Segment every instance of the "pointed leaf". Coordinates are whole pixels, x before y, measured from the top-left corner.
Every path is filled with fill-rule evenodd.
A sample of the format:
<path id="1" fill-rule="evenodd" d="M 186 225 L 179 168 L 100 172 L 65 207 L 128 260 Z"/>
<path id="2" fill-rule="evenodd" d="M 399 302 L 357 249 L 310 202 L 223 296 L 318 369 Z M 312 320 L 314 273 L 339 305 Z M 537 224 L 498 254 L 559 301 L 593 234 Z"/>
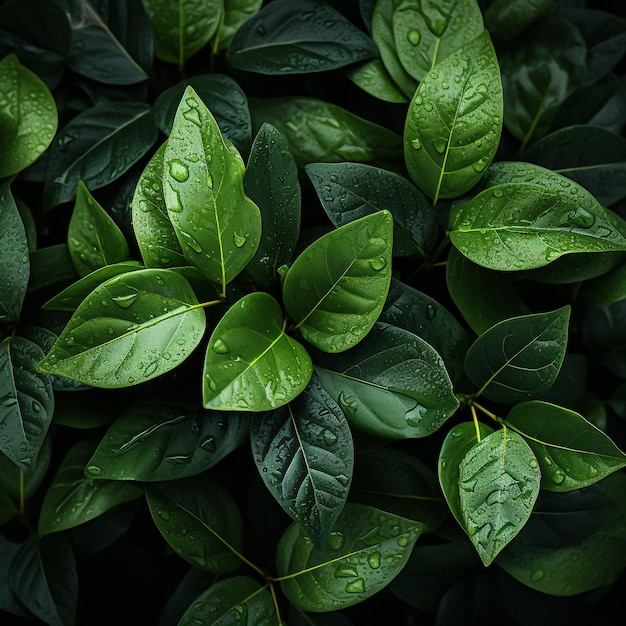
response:
<path id="1" fill-rule="evenodd" d="M 350 80 L 367 93 L 383 101 L 395 103 L 406 103 L 409 99 L 398 87 L 384 65 L 381 59 L 373 59 L 355 67 L 347 69 L 346 74 Z"/>
<path id="2" fill-rule="evenodd" d="M 263 292 L 255 292 L 243 297 L 228 310 L 214 330 L 209 340 L 205 358 L 204 370 L 203 400 L 205 408 L 222 410 L 267 411 L 287 403 L 304 390 L 312 375 L 311 359 L 303 346 L 286 334 L 282 311 L 277 301 L 271 296 Z"/>
<path id="3" fill-rule="evenodd" d="M 515 537 L 529 518 L 540 488 L 541 472 L 533 452 L 521 436 L 507 428 L 489 434 L 469 450 L 459 465 L 459 499 L 463 525 L 485 565 L 489 565 L 500 551 Z"/>
<path id="4" fill-rule="evenodd" d="M 339 517 L 323 550 L 315 548 L 304 530 L 294 522 L 283 534 L 277 548 L 277 566 L 280 577 L 282 590 L 294 606 L 304 611 L 323 612 L 338 610 L 358 603 L 375 594 L 387 585 L 403 568 L 422 529 L 421 524 L 364 505 L 348 503 Z"/>
<path id="5" fill-rule="evenodd" d="M 192 87 L 187 87 L 177 111 L 173 127 L 165 148 L 164 163 L 164 196 L 169 215 L 185 257 L 212 281 L 222 285 L 222 290 L 246 266 L 256 251 L 260 239 L 261 221 L 259 209 L 245 194 L 243 189 L 244 163 L 236 148 L 224 139 L 214 118 Z"/>
<path id="6" fill-rule="evenodd" d="M 436 203 L 438 198 L 453 198 L 464 194 L 478 182 L 494 157 L 501 135 L 503 98 L 498 61 L 488 33 L 485 29 L 482 34 L 453 53 L 428 72 L 414 94 L 410 104 L 404 131 L 404 151 L 407 168 L 413 180 Z"/>
<path id="7" fill-rule="evenodd" d="M 152 486 L 146 484 L 146 497 L 153 520 L 165 539 L 180 556 L 194 566 L 213 573 L 223 573 L 233 571 L 238 568 L 241 562 L 239 557 L 243 536 L 243 524 L 237 504 L 231 495 L 206 472 L 200 476 L 178 480 L 163 481 Z"/>
<path id="8" fill-rule="evenodd" d="M 206 323 L 204 311 L 198 307 L 197 299 L 190 285 L 181 275 L 170 270 L 144 269 L 118 275 L 97 287 L 79 306 L 49 353 L 38 367 L 40 371 L 67 377 L 96 387 L 112 388 L 129 386 L 149 380 L 174 368 L 191 354 L 202 338 Z"/>
<path id="9" fill-rule="evenodd" d="M 539 462 L 542 473 L 542 488 L 549 491 L 568 491 L 585 487 L 626 466 L 626 456 L 607 435 L 576 412 L 550 403 L 539 401 L 532 401 L 515 405 L 510 411 L 504 423 L 525 438 Z"/>
<path id="10" fill-rule="evenodd" d="M 494 37 L 508 41 L 522 33 L 546 14 L 551 6 L 551 0 L 530 0 L 512 3 L 507 0 L 494 0 L 487 8 L 485 15 L 485 25 Z"/>
<path id="11" fill-rule="evenodd" d="M 332 528 L 346 501 L 352 477 L 354 452 L 350 428 L 340 408 L 314 378 L 300 396 L 286 406 L 267 414 L 255 417 L 251 427 L 251 441 L 254 460 L 267 487 L 286 512 L 305 529 L 317 548 L 323 548 Z"/>
<path id="12" fill-rule="evenodd" d="M 562 364 L 567 344 L 570 307 L 567 305 L 552 312 L 525 315 L 499 322 L 476 339 L 468 351 L 465 360 L 465 371 L 471 382 L 479 388 L 477 394 L 482 394 L 496 402 L 513 403 L 541 396 L 551 388 Z"/>
<path id="13" fill-rule="evenodd" d="M 316 347 L 326 352 L 338 352 L 346 350 L 361 341 L 375 323 L 384 305 L 391 279 L 391 264 L 393 221 L 390 213 L 385 210 L 358 219 L 322 236 L 301 253 L 291 267 L 283 284 L 283 298 L 286 309 L 305 339 Z"/>
<path id="14" fill-rule="evenodd" d="M 424 437 L 436 431 L 457 409 L 458 401 L 453 392 L 452 385 L 442 360 L 435 350 L 421 338 L 405 330 L 378 322 L 365 340 L 355 348 L 339 355 L 318 355 L 315 360 L 317 374 L 322 385 L 343 411 L 351 424 L 363 432 L 379 437 L 394 439 Z"/>

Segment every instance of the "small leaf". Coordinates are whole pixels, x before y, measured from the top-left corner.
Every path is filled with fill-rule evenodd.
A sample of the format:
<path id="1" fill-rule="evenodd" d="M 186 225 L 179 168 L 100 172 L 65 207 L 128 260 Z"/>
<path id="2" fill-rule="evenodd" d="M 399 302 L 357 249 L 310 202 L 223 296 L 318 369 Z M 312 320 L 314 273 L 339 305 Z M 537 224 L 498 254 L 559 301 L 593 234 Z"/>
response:
<path id="1" fill-rule="evenodd" d="M 10 149 L 4 149 L 0 154 L 0 179 L 19 173 L 35 162 L 46 150 L 54 138 L 57 129 L 58 119 L 55 101 L 48 88 L 36 74 L 22 65 L 15 54 L 9 54 L 0 61 L 0 92 L 3 98 L 2 108 L 0 112 L 0 140 L 4 146 L 10 146 Z"/>
<path id="2" fill-rule="evenodd" d="M 585 487 L 626 466 L 626 456 L 607 435 L 576 412 L 553 404 L 539 401 L 523 402 L 512 407 L 504 423 L 525 438 L 539 462 L 542 474 L 542 488 L 549 491 L 569 491 Z"/>
<path id="3" fill-rule="evenodd" d="M 220 24 L 216 38 L 217 51 L 227 49 L 234 35 L 245 22 L 259 11 L 263 4 L 263 0 L 224 0 L 224 13 L 223 18 Z"/>
<path id="4" fill-rule="evenodd" d="M 146 485 L 146 497 L 153 520 L 165 539 L 180 556 L 194 566 L 213 573 L 223 573 L 236 570 L 241 563 L 239 555 L 243 538 L 243 524 L 239 510 L 233 497 L 217 482 L 209 474 L 205 473 L 200 476 L 178 480 L 163 481 L 154 485 Z"/>
<path id="5" fill-rule="evenodd" d="M 300 0 L 296 3 L 291 0 L 275 0 L 272 4 L 266 6 L 244 23 L 235 34 L 229 47 L 228 58 L 233 68 L 264 74 L 293 74 L 327 71 L 377 56 L 375 43 L 333 7 L 311 0 Z"/>
<path id="6" fill-rule="evenodd" d="M 291 267 L 283 284 L 283 298 L 286 309 L 305 339 L 316 347 L 327 352 L 339 352 L 354 346 L 369 332 L 382 310 L 391 280 L 391 263 L 393 220 L 390 213 L 385 210 L 360 218 L 322 236 L 301 253 Z"/>
<path id="7" fill-rule="evenodd" d="M 489 434 L 469 450 L 459 465 L 460 507 L 463 518 L 463 524 L 485 566 L 489 565 L 500 551 L 515 537 L 529 518 L 539 491 L 541 475 L 537 461 L 531 450 L 522 437 L 507 428 Z"/>
<path id="8" fill-rule="evenodd" d="M 346 74 L 351 81 L 367 93 L 383 101 L 395 103 L 404 103 L 410 100 L 398 87 L 385 67 L 381 59 L 373 59 L 355 67 L 347 69 Z"/>
<path id="9" fill-rule="evenodd" d="M 255 417 L 251 427 L 251 441 L 254 460 L 262 478 L 273 496 L 288 514 L 305 529 L 317 548 L 322 549 L 336 520 L 343 508 L 347 498 L 352 476 L 354 454 L 351 431 L 340 408 L 314 378 L 300 395 L 288 405 L 265 415 Z"/>
<path id="10" fill-rule="evenodd" d="M 421 82 L 410 103 L 404 130 L 404 152 L 407 169 L 414 182 L 436 203 L 439 198 L 453 198 L 464 194 L 478 182 L 493 159 L 500 139 L 503 101 L 498 61 L 488 33 L 485 29 L 482 34 L 453 53 L 430 71 Z"/>
<path id="11" fill-rule="evenodd" d="M 163 182 L 165 203 L 185 258 L 199 269 L 208 279 L 221 285 L 223 292 L 230 281 L 243 270 L 255 253 L 260 239 L 261 221 L 259 209 L 246 195 L 243 188 L 244 162 L 235 147 L 224 139 L 214 118 L 192 87 L 187 87 L 178 108 L 172 130 L 165 149 Z"/>
<path id="12" fill-rule="evenodd" d="M 170 270 L 144 269 L 118 275 L 97 287 L 79 306 L 49 353 L 38 366 L 39 371 L 67 377 L 96 387 L 113 388 L 130 386 L 149 380 L 174 368 L 191 354 L 202 338 L 206 324 L 204 311 L 198 307 L 197 299 L 188 282 L 180 275 Z"/>
<path id="13" fill-rule="evenodd" d="M 304 530 L 295 523 L 288 527 L 279 542 L 277 549 L 277 566 L 280 577 L 282 590 L 294 606 L 304 611 L 321 612 L 333 611 L 354 605 L 379 592 L 398 574 L 405 564 L 422 529 L 421 524 L 364 505 L 348 503 L 339 517 L 324 549 L 316 549 Z"/>
<path id="14" fill-rule="evenodd" d="M 465 371 L 471 382 L 479 388 L 477 394 L 483 394 L 488 398 L 496 402 L 513 403 L 541 396 L 551 388 L 561 367 L 567 344 L 570 307 L 567 305 L 551 312 L 526 315 L 499 322 L 476 339 L 468 351 L 465 360 Z"/>
<path id="15" fill-rule="evenodd" d="M 310 357 L 300 343 L 285 334 L 285 323 L 280 305 L 272 296 L 263 292 L 256 292 L 244 296 L 228 310 L 214 330 L 209 340 L 205 358 L 204 370 L 203 400 L 205 408 L 222 410 L 267 411 L 287 403 L 303 391 L 312 376 L 312 367 Z"/>

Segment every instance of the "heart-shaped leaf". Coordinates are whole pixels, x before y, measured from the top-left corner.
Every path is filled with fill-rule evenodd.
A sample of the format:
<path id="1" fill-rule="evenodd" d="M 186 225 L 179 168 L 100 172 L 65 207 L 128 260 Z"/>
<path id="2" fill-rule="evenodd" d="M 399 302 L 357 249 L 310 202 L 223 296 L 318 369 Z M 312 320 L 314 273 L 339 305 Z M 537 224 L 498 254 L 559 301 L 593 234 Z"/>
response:
<path id="1" fill-rule="evenodd" d="M 287 403 L 304 390 L 312 375 L 311 359 L 303 346 L 286 334 L 286 322 L 279 304 L 272 296 L 263 292 L 256 292 L 244 296 L 228 310 L 214 330 L 209 340 L 205 358 L 204 369 L 203 400 L 205 408 L 222 410 L 267 411 Z"/>

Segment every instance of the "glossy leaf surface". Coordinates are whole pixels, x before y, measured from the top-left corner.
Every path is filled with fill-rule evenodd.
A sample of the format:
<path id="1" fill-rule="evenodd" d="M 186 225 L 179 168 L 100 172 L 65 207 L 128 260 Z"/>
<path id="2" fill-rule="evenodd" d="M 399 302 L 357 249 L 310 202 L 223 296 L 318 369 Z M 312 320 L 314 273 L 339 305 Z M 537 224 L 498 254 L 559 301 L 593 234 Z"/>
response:
<path id="1" fill-rule="evenodd" d="M 382 309 L 390 285 L 393 224 L 391 213 L 384 210 L 350 222 L 319 238 L 300 254 L 291 267 L 283 285 L 283 300 L 288 313 L 305 339 L 316 347 L 326 352 L 338 352 L 346 350 L 361 341 L 376 321 Z"/>
<path id="2" fill-rule="evenodd" d="M 209 340 L 204 364 L 203 400 L 205 408 L 222 410 L 267 411 L 287 403 L 304 390 L 312 374 L 311 359 L 303 346 L 286 334 L 286 322 L 278 302 L 266 292 L 255 292 L 243 297 L 229 309 L 215 328 Z"/>
<path id="3" fill-rule="evenodd" d="M 204 311 L 197 307 L 198 302 L 188 282 L 180 275 L 170 270 L 145 269 L 118 275 L 99 286 L 81 303 L 50 352 L 38 367 L 40 371 L 67 377 L 97 387 L 112 388 L 129 386 L 146 381 L 172 369 L 189 356 L 201 340 L 206 324 Z"/>

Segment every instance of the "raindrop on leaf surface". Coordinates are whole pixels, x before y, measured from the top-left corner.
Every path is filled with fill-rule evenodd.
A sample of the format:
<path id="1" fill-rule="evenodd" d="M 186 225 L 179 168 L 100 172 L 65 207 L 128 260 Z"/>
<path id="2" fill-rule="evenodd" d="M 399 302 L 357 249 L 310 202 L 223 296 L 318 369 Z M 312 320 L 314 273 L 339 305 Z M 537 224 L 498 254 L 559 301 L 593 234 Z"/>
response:
<path id="1" fill-rule="evenodd" d="M 180 182 L 185 182 L 189 177 L 189 171 L 186 165 L 182 161 L 175 159 L 169 162 L 169 171 L 171 176 L 176 180 Z"/>

